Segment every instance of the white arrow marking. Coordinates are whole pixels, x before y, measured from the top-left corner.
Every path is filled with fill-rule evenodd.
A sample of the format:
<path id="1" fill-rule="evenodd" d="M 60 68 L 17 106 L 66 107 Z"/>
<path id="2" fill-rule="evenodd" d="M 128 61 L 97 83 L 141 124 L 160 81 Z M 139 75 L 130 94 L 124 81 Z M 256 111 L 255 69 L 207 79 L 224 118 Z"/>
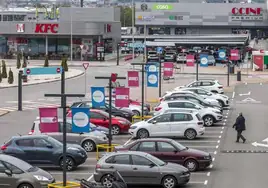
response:
<path id="1" fill-rule="evenodd" d="M 265 139 L 261 142 L 267 142 L 268 145 L 268 138 Z"/>
<path id="2" fill-rule="evenodd" d="M 244 96 L 252 94 L 251 93 L 251 91 L 247 92 L 249 93 L 241 94 L 238 95 L 240 96 Z"/>
<path id="3" fill-rule="evenodd" d="M 267 147 L 268 149 L 268 144 L 263 144 L 255 142 L 251 144 L 254 146 L 257 147 L 259 146 L 262 147 Z"/>

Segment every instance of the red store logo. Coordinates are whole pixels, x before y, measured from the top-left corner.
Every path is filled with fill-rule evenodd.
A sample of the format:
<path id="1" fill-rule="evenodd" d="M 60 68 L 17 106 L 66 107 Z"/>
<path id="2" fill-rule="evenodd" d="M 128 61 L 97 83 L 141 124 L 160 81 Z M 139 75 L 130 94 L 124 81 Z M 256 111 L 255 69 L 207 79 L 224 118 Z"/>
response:
<path id="1" fill-rule="evenodd" d="M 36 24 L 35 31 L 35 33 L 58 33 L 58 31 L 59 25 L 57 24 Z"/>
<path id="2" fill-rule="evenodd" d="M 238 8 L 234 7 L 236 8 L 232 8 L 232 14 L 234 15 L 238 15 L 253 16 L 260 16 L 262 13 L 262 8 Z"/>

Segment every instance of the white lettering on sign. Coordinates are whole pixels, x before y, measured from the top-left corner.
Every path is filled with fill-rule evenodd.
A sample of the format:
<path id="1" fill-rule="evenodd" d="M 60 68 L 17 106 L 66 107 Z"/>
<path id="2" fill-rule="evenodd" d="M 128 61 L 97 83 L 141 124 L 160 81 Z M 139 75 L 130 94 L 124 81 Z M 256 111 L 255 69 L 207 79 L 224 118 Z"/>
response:
<path id="1" fill-rule="evenodd" d="M 89 121 L 88 115 L 83 112 L 76 112 L 78 113 L 74 114 L 73 119 L 74 124 L 79 127 L 84 127 L 88 125 Z"/>
<path id="2" fill-rule="evenodd" d="M 168 71 L 172 71 L 174 69 L 170 68 L 166 68 L 163 70 Z"/>
<path id="3" fill-rule="evenodd" d="M 148 79 L 149 83 L 154 84 L 156 84 L 158 79 L 156 75 L 152 74 L 148 76 Z"/>
<path id="4" fill-rule="evenodd" d="M 104 100 L 104 96 L 103 92 L 102 92 L 98 90 L 96 90 L 93 94 L 93 100 L 98 103 L 102 102 Z"/>
<path id="5" fill-rule="evenodd" d="M 138 77 L 129 77 L 129 80 L 132 81 L 138 81 Z"/>
<path id="6" fill-rule="evenodd" d="M 236 53 L 231 53 L 231 56 L 238 56 L 238 54 Z"/>
<path id="7" fill-rule="evenodd" d="M 56 122 L 56 117 L 41 117 L 40 120 L 41 123 L 52 123 Z"/>
<path id="8" fill-rule="evenodd" d="M 124 100 L 128 100 L 129 98 L 129 96 L 127 95 L 116 95 L 116 99 Z"/>

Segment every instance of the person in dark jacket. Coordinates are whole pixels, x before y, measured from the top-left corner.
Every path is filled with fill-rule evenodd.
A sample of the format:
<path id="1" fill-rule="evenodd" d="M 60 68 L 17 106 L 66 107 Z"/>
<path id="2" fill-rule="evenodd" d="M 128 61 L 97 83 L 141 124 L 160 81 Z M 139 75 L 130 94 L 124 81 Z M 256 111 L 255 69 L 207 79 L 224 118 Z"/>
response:
<path id="1" fill-rule="evenodd" d="M 244 141 L 243 142 L 244 144 L 246 140 L 242 134 L 242 132 L 246 130 L 245 121 L 245 119 L 242 113 L 239 113 L 239 115 L 236 120 L 235 124 L 233 126 L 237 132 L 237 138 L 236 142 L 239 142 L 240 138 Z"/>

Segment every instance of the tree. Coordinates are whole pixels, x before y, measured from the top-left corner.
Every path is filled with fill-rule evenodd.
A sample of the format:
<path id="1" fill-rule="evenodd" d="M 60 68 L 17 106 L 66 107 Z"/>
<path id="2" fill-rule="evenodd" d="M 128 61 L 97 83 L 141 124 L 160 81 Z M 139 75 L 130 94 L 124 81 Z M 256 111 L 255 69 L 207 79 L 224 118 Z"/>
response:
<path id="1" fill-rule="evenodd" d="M 0 84 L 2 82 L 2 78 L 1 67 L 0 68 Z"/>
<path id="2" fill-rule="evenodd" d="M 26 68 L 27 66 L 27 60 L 25 54 L 23 57 L 23 61 L 22 68 Z"/>
<path id="3" fill-rule="evenodd" d="M 65 72 L 69 71 L 68 70 L 67 58 L 63 57 L 62 60 L 62 61 L 61 65 Z"/>
<path id="4" fill-rule="evenodd" d="M 45 57 L 44 67 L 49 67 L 49 63 L 48 56 L 47 54 Z"/>
<path id="5" fill-rule="evenodd" d="M 7 78 L 7 75 L 6 64 L 4 60 L 2 60 L 2 78 Z"/>
<path id="6" fill-rule="evenodd" d="M 14 80 L 13 72 L 12 72 L 11 68 L 10 68 L 8 76 L 8 82 L 9 84 L 13 84 Z"/>
<path id="7" fill-rule="evenodd" d="M 20 54 L 17 54 L 17 69 L 20 69 L 21 67 L 21 61 Z"/>
<path id="8" fill-rule="evenodd" d="M 130 7 L 121 6 L 120 9 L 121 12 L 120 19 L 122 27 L 131 27 L 132 25 L 132 8 Z"/>

